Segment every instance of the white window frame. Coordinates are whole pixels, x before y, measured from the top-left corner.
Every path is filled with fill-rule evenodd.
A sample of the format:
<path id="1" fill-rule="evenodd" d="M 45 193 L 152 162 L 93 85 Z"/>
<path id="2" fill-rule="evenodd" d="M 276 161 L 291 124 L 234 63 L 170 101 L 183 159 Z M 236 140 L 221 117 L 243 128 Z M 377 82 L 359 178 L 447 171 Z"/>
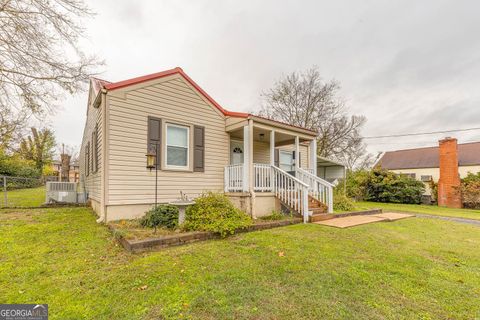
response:
<path id="1" fill-rule="evenodd" d="M 166 123 L 165 134 L 165 146 L 164 150 L 165 150 L 164 154 L 165 154 L 164 160 L 165 168 L 170 169 L 185 170 L 189 170 L 190 166 L 190 145 L 191 141 L 190 132 L 190 126 L 184 125 L 174 124 L 170 123 Z M 187 162 L 186 166 L 182 166 L 170 165 L 168 163 L 168 131 L 169 127 L 176 127 L 178 128 L 187 129 Z M 172 145 L 172 146 L 177 147 L 182 147 L 183 149 L 183 146 L 176 146 Z"/>
<path id="2" fill-rule="evenodd" d="M 295 167 L 294 163 L 295 159 L 293 159 L 293 151 L 281 150 L 279 150 L 279 166 L 283 171 L 281 159 L 281 155 L 282 153 L 287 154 L 292 157 L 290 158 L 292 159 L 290 164 L 291 168 L 292 169 L 287 171 L 293 171 Z"/>

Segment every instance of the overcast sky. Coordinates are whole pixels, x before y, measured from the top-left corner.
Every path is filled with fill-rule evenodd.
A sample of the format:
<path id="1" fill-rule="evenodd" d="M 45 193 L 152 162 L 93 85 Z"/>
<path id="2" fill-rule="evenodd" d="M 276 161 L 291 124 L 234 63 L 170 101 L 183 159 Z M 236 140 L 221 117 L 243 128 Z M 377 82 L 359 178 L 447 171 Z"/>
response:
<path id="1" fill-rule="evenodd" d="M 368 136 L 480 127 L 480 3 L 476 1 L 372 1 L 223 1 L 108 1 L 87 1 L 97 15 L 93 18 L 85 21 L 88 37 L 82 44 L 87 52 L 97 54 L 106 61 L 102 78 L 112 81 L 118 81 L 179 66 L 224 107 L 233 111 L 251 111 L 259 108 L 261 92 L 267 89 L 283 74 L 318 66 L 325 80 L 336 79 L 341 83 L 343 96 L 351 113 L 365 115 L 368 120 L 362 134 Z M 60 142 L 80 146 L 85 118 L 87 93 L 72 97 L 66 97 L 61 110 L 51 121 Z M 371 152 L 435 145 L 442 134 L 416 137 L 373 140 L 367 140 Z M 463 133 L 448 134 L 458 138 L 461 143 L 480 139 L 480 130 Z"/>

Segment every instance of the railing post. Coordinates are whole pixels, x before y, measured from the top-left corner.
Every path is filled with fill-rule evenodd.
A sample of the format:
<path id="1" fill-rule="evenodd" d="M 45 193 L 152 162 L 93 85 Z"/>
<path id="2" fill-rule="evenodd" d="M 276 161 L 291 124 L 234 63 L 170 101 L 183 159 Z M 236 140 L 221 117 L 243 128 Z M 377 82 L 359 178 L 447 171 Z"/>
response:
<path id="1" fill-rule="evenodd" d="M 303 187 L 303 204 L 302 202 L 303 210 L 303 217 L 304 223 L 307 223 L 308 221 L 309 212 L 308 211 L 308 187 Z"/>
<path id="2" fill-rule="evenodd" d="M 228 170 L 229 172 L 229 168 L 227 165 L 224 169 L 224 191 L 227 192 L 228 192 L 229 180 L 229 175 Z"/>
<path id="3" fill-rule="evenodd" d="M 333 189 L 330 185 L 328 188 L 328 213 L 333 213 Z"/>
<path id="4" fill-rule="evenodd" d="M 3 181 L 4 197 L 4 206 L 7 207 L 8 207 L 8 203 L 7 188 L 7 180 L 6 176 L 3 176 Z"/>

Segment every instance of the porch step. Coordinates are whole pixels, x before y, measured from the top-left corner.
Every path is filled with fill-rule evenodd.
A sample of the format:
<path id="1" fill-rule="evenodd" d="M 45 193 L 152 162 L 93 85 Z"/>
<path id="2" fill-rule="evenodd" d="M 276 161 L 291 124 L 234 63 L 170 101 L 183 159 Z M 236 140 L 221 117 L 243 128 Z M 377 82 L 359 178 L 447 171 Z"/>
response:
<path id="1" fill-rule="evenodd" d="M 313 211 L 313 214 L 322 213 L 324 213 L 328 212 L 328 208 L 325 204 L 318 200 L 310 196 L 308 198 L 308 205 L 309 211 Z"/>
<path id="2" fill-rule="evenodd" d="M 332 219 L 334 218 L 334 214 L 322 213 L 318 213 L 320 214 L 313 214 L 309 216 L 309 222 L 315 222 L 327 220 Z"/>

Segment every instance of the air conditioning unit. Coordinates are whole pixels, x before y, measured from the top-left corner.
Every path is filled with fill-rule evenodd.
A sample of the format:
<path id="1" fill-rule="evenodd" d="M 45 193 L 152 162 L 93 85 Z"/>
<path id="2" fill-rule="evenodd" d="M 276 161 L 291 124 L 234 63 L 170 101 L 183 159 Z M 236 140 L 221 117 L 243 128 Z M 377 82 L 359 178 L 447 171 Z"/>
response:
<path id="1" fill-rule="evenodd" d="M 46 182 L 46 203 L 53 203 L 57 202 L 66 203 L 77 203 L 77 183 L 73 182 Z"/>

